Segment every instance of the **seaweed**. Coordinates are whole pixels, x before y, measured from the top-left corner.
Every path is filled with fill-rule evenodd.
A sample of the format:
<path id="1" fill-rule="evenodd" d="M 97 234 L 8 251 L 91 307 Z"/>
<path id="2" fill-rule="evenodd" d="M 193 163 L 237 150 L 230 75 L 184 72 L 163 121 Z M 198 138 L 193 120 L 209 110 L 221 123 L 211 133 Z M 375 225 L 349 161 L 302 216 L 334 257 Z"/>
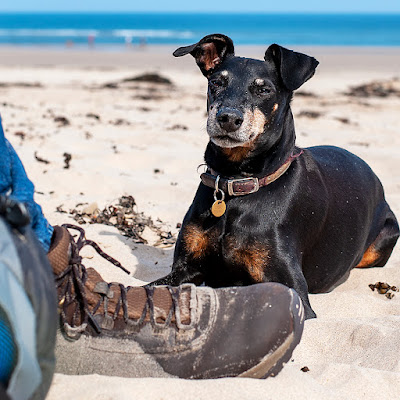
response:
<path id="1" fill-rule="evenodd" d="M 165 226 L 162 221 L 159 220 L 155 223 L 152 218 L 145 215 L 141 212 L 136 212 L 136 204 L 135 199 L 131 195 L 126 196 L 122 196 L 117 200 L 116 204 L 107 205 L 101 212 L 98 208 L 92 212 L 79 211 L 76 209 L 69 211 L 75 221 L 81 224 L 89 223 L 90 224 L 102 224 L 115 227 L 126 237 L 132 239 L 135 243 L 148 244 L 148 241 L 142 236 L 146 227 L 152 231 L 159 237 L 154 246 L 158 247 L 170 247 L 174 245 L 176 241 L 176 237 Z"/>

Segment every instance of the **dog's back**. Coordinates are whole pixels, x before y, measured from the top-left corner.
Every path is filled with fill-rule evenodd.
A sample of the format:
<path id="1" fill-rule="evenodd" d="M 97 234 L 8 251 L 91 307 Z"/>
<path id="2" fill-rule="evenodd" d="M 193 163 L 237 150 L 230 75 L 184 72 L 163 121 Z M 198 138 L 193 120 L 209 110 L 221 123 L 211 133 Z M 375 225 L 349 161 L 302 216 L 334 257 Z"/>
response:
<path id="1" fill-rule="evenodd" d="M 388 259 L 399 235 L 398 225 L 395 217 L 384 197 L 384 190 L 378 178 L 367 164 L 357 156 L 343 149 L 331 146 L 317 146 L 305 150 L 303 161 L 307 174 L 307 184 L 303 189 L 313 192 L 313 201 L 314 207 L 320 207 L 325 203 L 323 216 L 320 215 L 319 232 L 314 237 L 315 242 L 308 246 L 304 253 L 303 264 L 303 272 L 306 278 L 310 293 L 327 292 L 340 283 L 353 267 L 360 266 L 383 266 Z M 368 259 L 362 262 L 363 256 L 368 251 Z"/>

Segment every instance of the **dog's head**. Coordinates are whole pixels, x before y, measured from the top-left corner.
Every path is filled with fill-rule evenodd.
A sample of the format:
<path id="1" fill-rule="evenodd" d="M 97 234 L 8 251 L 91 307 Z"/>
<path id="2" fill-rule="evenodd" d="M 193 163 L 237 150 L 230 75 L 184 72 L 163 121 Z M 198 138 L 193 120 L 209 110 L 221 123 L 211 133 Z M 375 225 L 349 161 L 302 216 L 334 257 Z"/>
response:
<path id="1" fill-rule="evenodd" d="M 208 89 L 208 114 L 207 129 L 211 142 L 222 148 L 249 147 L 256 142 L 263 142 L 267 146 L 271 146 L 276 139 L 271 134 L 269 138 L 268 132 L 274 125 L 282 123 L 281 119 L 287 111 L 293 91 L 297 89 L 306 81 L 312 77 L 318 64 L 317 60 L 306 55 L 292 51 L 275 44 L 271 45 L 266 51 L 264 61 L 234 56 L 234 46 L 232 41 L 229 37 L 219 34 L 212 34 L 205 37 L 195 44 L 177 49 L 174 53 L 176 57 L 191 54 L 202 72 L 209 82 Z"/>

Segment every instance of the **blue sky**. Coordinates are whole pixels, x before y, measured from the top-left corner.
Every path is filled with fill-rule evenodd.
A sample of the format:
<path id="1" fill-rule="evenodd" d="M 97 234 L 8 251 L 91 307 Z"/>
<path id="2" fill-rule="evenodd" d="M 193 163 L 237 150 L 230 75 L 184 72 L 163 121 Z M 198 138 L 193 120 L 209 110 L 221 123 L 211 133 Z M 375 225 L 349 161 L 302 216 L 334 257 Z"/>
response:
<path id="1" fill-rule="evenodd" d="M 199 0 L 195 2 L 188 0 L 152 0 L 148 1 L 128 0 L 45 0 L 36 1 L 28 0 L 0 0 L 0 11 L 86 11 L 133 11 L 169 11 L 173 12 L 180 11 L 192 11 L 213 12 L 217 11 L 250 12 L 357 12 L 380 13 L 400 12 L 400 0 L 337 0 L 333 1 L 315 0 L 286 0 L 282 1 L 254 0 L 249 1 L 237 0 Z"/>

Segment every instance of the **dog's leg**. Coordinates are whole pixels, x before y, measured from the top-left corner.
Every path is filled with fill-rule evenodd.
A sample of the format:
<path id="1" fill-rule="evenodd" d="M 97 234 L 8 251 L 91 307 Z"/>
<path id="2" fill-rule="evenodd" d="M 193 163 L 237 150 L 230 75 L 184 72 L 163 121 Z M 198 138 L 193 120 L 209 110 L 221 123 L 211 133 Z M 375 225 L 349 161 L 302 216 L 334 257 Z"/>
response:
<path id="1" fill-rule="evenodd" d="M 174 265 L 171 273 L 164 277 L 152 282 L 145 286 L 161 285 L 178 286 L 184 283 L 192 283 L 196 285 L 202 284 L 204 280 L 203 274 L 197 270 L 191 269 L 186 266 L 180 268 Z"/>
<path id="2" fill-rule="evenodd" d="M 356 267 L 359 268 L 378 267 L 382 267 L 386 264 L 399 237 L 399 225 L 392 211 L 389 208 L 387 217 L 383 228 L 373 243 L 368 248 L 365 252 L 361 260 Z"/>
<path id="3" fill-rule="evenodd" d="M 313 310 L 310 303 L 308 293 L 308 286 L 304 276 L 299 267 L 298 268 L 299 272 L 296 271 L 292 273 L 294 269 L 290 273 L 285 282 L 286 286 L 293 288 L 299 295 L 303 303 L 305 311 L 305 315 L 306 319 L 316 318 L 317 316 Z"/>
<path id="4" fill-rule="evenodd" d="M 283 260 L 274 260 L 273 268 L 269 267 L 266 271 L 271 271 L 270 273 L 266 272 L 265 281 L 272 281 L 281 283 L 295 290 L 299 295 L 304 305 L 306 319 L 317 318 L 316 314 L 313 310 L 310 303 L 308 293 L 308 285 L 299 263 L 293 262 L 293 259 L 288 258 Z"/>
<path id="5" fill-rule="evenodd" d="M 184 283 L 193 283 L 200 286 L 204 281 L 204 276 L 200 269 L 199 262 L 192 257 L 186 250 L 182 238 L 182 233 L 180 233 L 176 245 L 174 255 L 174 260 L 171 272 L 166 276 L 150 283 L 148 286 L 159 285 L 179 286 Z"/>
<path id="6" fill-rule="evenodd" d="M 316 314 L 311 307 L 309 299 L 308 294 L 307 292 L 299 292 L 292 284 L 292 288 L 296 290 L 298 293 L 303 303 L 303 304 L 305 311 L 305 318 L 308 319 L 316 318 L 317 316 Z"/>

